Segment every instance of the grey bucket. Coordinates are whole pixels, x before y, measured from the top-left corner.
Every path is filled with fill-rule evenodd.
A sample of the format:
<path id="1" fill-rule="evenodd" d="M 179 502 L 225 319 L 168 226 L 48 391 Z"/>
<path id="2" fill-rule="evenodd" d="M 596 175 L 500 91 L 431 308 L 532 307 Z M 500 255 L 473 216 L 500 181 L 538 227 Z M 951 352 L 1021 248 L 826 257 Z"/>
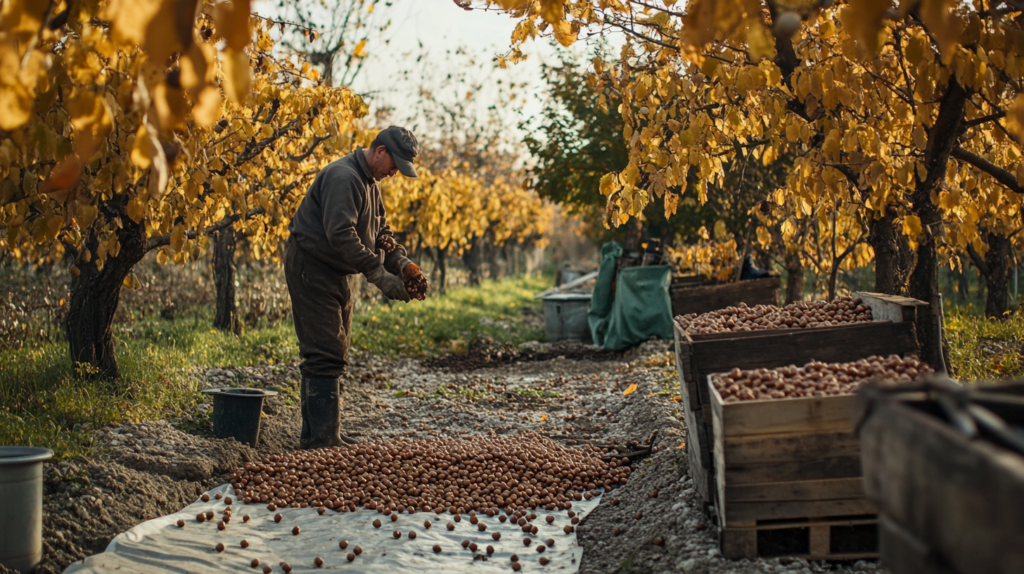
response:
<path id="1" fill-rule="evenodd" d="M 545 336 L 548 341 L 555 341 L 571 339 L 586 342 L 591 340 L 590 330 L 587 315 L 592 296 L 591 292 L 568 292 L 548 295 L 542 297 L 545 322 Z"/>
<path id="2" fill-rule="evenodd" d="M 42 559 L 42 537 L 43 463 L 53 458 L 53 451 L 45 448 L 0 446 L 0 502 L 0 523 L 3 533 L 0 537 L 0 563 L 6 568 L 27 573 L 33 570 Z"/>
<path id="3" fill-rule="evenodd" d="M 232 438 L 251 447 L 256 447 L 259 435 L 264 397 L 273 396 L 278 392 L 260 389 L 242 388 L 205 389 L 203 393 L 214 395 L 213 416 L 214 435 L 218 438 Z"/>

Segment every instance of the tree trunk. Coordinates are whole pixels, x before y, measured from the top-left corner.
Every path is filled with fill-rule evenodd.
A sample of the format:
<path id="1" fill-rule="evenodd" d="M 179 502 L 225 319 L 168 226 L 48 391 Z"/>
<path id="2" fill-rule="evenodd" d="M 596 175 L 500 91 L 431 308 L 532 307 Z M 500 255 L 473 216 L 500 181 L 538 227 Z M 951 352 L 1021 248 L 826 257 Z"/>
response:
<path id="1" fill-rule="evenodd" d="M 955 144 L 964 115 L 967 93 L 952 77 L 942 97 L 936 121 L 928 133 L 928 140 L 923 159 L 926 177 L 918 181 L 911 199 L 913 211 L 920 219 L 922 233 L 917 237 L 918 247 L 915 265 L 909 279 L 909 295 L 930 304 L 930 310 L 920 310 L 917 321 L 917 333 L 923 360 L 937 370 L 951 372 L 943 353 L 943 344 L 939 318 L 943 311 L 939 295 L 938 276 L 939 253 L 936 238 L 942 222 L 940 213 L 931 198 L 945 180 L 947 166 L 952 148 Z"/>
<path id="2" fill-rule="evenodd" d="M 509 242 L 504 246 L 504 250 L 506 262 L 506 276 L 514 276 L 517 272 L 517 261 L 515 244 L 513 242 Z"/>
<path id="3" fill-rule="evenodd" d="M 988 244 L 989 248 L 985 256 L 985 261 L 988 272 L 986 276 L 987 295 L 985 312 L 987 317 L 1003 318 L 1008 306 L 1009 282 L 1008 266 L 1012 247 L 1011 240 L 1005 236 L 990 232 L 988 236 Z"/>
<path id="4" fill-rule="evenodd" d="M 73 273 L 71 280 L 69 308 L 65 324 L 71 358 L 76 372 L 105 379 L 116 380 L 120 378 L 112 329 L 112 322 L 119 303 L 120 291 L 125 279 L 147 251 L 146 243 L 142 226 L 122 217 L 123 227 L 118 232 L 120 247 L 116 256 L 108 255 L 101 270 L 97 265 L 98 240 L 92 236 L 84 243 L 91 253 L 91 260 L 86 262 L 80 257 L 77 266 L 80 272 L 76 278 Z"/>
<path id="5" fill-rule="evenodd" d="M 214 323 L 216 329 L 237 334 L 240 330 L 240 324 L 237 307 L 235 282 L 236 276 L 235 254 L 236 242 L 236 232 L 233 226 L 229 226 L 216 233 L 214 240 L 213 259 L 213 271 L 216 290 L 216 313 Z"/>
<path id="6" fill-rule="evenodd" d="M 499 280 L 501 276 L 501 266 L 499 260 L 499 252 L 500 248 L 496 245 L 493 239 L 493 234 L 489 234 L 485 243 L 485 251 L 488 262 L 489 270 L 489 278 L 492 280 Z"/>
<path id="7" fill-rule="evenodd" d="M 438 284 L 438 292 L 443 294 L 446 290 L 447 264 L 447 248 L 437 248 L 437 266 L 439 275 Z"/>
<path id="8" fill-rule="evenodd" d="M 462 259 L 469 272 L 468 281 L 469 286 L 478 286 L 482 278 L 482 238 L 476 236 L 471 242 L 469 248 L 465 250 Z"/>
<path id="9" fill-rule="evenodd" d="M 804 266 L 798 254 L 787 254 L 786 259 L 787 282 L 786 287 L 785 303 L 787 304 L 803 300 L 805 283 Z"/>
<path id="10" fill-rule="evenodd" d="M 893 295 L 905 295 L 907 291 L 907 280 L 913 264 L 913 253 L 907 239 L 895 225 L 895 221 L 897 213 L 895 207 L 888 205 L 883 216 L 870 222 L 868 241 L 874 250 L 875 268 L 875 292 Z"/>

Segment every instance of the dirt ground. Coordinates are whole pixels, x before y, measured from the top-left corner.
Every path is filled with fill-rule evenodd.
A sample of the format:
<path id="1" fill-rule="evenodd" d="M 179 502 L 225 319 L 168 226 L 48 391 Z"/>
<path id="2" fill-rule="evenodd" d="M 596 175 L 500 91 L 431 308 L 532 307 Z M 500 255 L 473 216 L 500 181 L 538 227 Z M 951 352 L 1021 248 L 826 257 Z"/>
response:
<path id="1" fill-rule="evenodd" d="M 643 442 L 653 436 L 654 453 L 636 463 L 636 470 L 626 485 L 604 497 L 600 506 L 582 521 L 577 531 L 585 552 L 581 572 L 792 573 L 877 571 L 876 563 L 812 563 L 799 559 L 772 559 L 753 562 L 724 560 L 717 549 L 717 528 L 704 519 L 687 472 L 681 406 L 667 390 L 676 380 L 668 342 L 652 341 L 624 354 L 604 353 L 588 347 L 527 344 L 520 349 L 478 345 L 467 354 L 429 363 L 409 359 L 394 361 L 364 353 L 354 353 L 344 393 L 343 423 L 350 434 L 395 436 L 468 435 L 479 433 L 513 434 L 527 428 L 567 445 Z M 260 443 L 256 449 L 209 436 L 209 401 L 188 418 L 93 430 L 102 447 L 100 457 L 91 461 L 66 461 L 46 467 L 43 572 L 58 572 L 74 561 L 104 550 L 111 538 L 140 522 L 181 509 L 242 464 L 268 454 L 297 448 L 300 421 L 297 404 L 298 368 L 295 364 L 224 369 L 212 368 L 195 374 L 205 387 L 256 386 L 278 390 L 280 394 L 266 402 Z"/>

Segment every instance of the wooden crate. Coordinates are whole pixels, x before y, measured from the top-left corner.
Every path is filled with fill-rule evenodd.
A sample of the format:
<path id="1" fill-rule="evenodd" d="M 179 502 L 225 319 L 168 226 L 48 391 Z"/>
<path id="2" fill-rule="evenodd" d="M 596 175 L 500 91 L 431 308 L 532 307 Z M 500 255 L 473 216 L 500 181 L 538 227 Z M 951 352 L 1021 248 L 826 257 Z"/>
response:
<path id="1" fill-rule="evenodd" d="M 674 277 L 670 289 L 670 294 L 673 316 L 709 312 L 744 303 L 749 306 L 762 305 L 775 305 L 778 301 L 778 294 L 781 284 L 780 278 L 775 276 L 723 284 L 708 284 L 702 276 Z"/>
<path id="2" fill-rule="evenodd" d="M 751 543 L 765 527 L 778 528 L 779 521 L 815 522 L 816 526 L 809 527 L 810 545 L 806 555 L 816 558 L 840 559 L 829 550 L 833 519 L 856 520 L 858 524 L 875 524 L 874 506 L 865 496 L 861 479 L 859 444 L 851 425 L 854 403 L 854 395 L 746 401 L 725 403 L 716 389 L 710 386 L 717 513 L 722 536 L 723 555 L 735 559 L 760 555 Z M 856 553 L 859 558 L 877 556 L 877 547 L 861 548 Z"/>
<path id="3" fill-rule="evenodd" d="M 878 505 L 881 528 L 881 558 L 892 574 L 1007 574 L 1024 572 L 1024 456 L 983 438 L 967 439 L 948 424 L 934 396 L 951 392 L 933 388 L 928 395 L 896 394 L 867 387 L 857 394 L 863 421 L 859 428 L 866 495 Z M 1024 384 L 1018 383 L 983 390 L 1012 397 L 1009 402 L 975 400 L 1011 425 L 1024 426 Z"/>
<path id="4" fill-rule="evenodd" d="M 848 362 L 874 355 L 897 354 L 903 356 L 917 354 L 918 346 L 914 322 L 918 307 L 927 304 L 913 299 L 866 293 L 854 293 L 872 308 L 874 322 L 832 327 L 694 335 L 689 335 L 676 323 L 674 327 L 676 358 L 688 431 L 687 447 L 689 467 L 698 493 L 704 502 L 705 511 L 713 510 L 716 496 L 712 445 L 711 400 L 707 375 L 734 369 L 773 368 L 793 364 L 802 365 L 813 360 L 828 362 Z"/>

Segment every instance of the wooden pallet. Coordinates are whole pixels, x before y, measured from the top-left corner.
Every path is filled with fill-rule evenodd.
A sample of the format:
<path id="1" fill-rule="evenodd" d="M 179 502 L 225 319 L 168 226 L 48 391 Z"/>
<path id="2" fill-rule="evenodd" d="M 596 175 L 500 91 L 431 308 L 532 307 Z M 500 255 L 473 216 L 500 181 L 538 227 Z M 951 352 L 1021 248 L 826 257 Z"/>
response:
<path id="1" fill-rule="evenodd" d="M 749 306 L 762 305 L 775 305 L 778 301 L 778 294 L 781 284 L 781 279 L 775 276 L 722 284 L 709 284 L 704 281 L 702 276 L 674 277 L 670 289 L 673 316 L 709 312 L 744 303 Z"/>
<path id="2" fill-rule="evenodd" d="M 918 349 L 914 320 L 921 302 L 911 299 L 866 293 L 855 293 L 871 307 L 875 322 L 836 327 L 696 335 L 687 334 L 678 324 L 674 325 L 676 362 L 684 403 L 684 417 L 688 430 L 687 446 L 690 471 L 706 511 L 715 507 L 716 492 L 710 385 L 707 380 L 708 375 L 733 369 L 772 368 L 791 364 L 802 365 L 812 360 L 831 362 L 853 361 L 873 355 L 898 354 L 904 356 L 916 354 Z"/>
<path id="3" fill-rule="evenodd" d="M 878 520 L 873 516 L 825 519 L 810 519 L 768 522 L 751 521 L 720 529 L 721 549 L 724 557 L 735 560 L 778 556 L 797 557 L 812 560 L 848 560 L 873 559 L 878 557 Z"/>

